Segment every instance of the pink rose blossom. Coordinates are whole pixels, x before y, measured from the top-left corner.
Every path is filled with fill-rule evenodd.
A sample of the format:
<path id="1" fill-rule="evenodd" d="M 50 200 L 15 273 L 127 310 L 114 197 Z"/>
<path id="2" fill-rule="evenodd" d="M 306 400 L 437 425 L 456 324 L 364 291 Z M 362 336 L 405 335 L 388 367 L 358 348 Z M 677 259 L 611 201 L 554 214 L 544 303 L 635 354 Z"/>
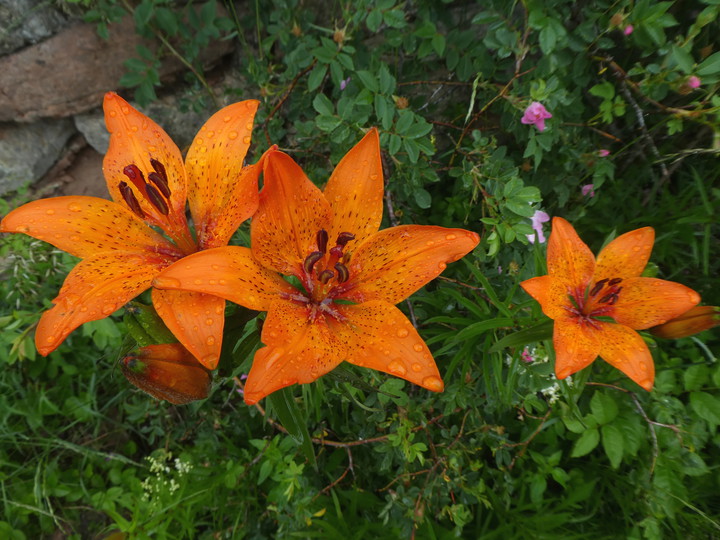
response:
<path id="1" fill-rule="evenodd" d="M 701 79 L 694 75 L 688 78 L 687 83 L 690 88 L 695 89 L 699 88 L 701 84 Z"/>
<path id="2" fill-rule="evenodd" d="M 624 29 L 623 31 L 624 35 L 629 36 L 634 31 L 634 27 L 631 25 L 627 25 Z"/>
<path id="3" fill-rule="evenodd" d="M 527 347 L 525 347 L 521 354 L 521 359 L 525 362 L 530 363 L 534 361 L 534 359 L 531 353 Z"/>
<path id="4" fill-rule="evenodd" d="M 536 233 L 540 243 L 544 243 L 546 240 L 543 230 L 542 223 L 548 222 L 550 219 L 549 215 L 543 211 L 537 210 L 534 214 L 531 219 L 532 227 Z M 526 235 L 530 243 L 535 243 L 535 234 L 530 235 Z"/>
<path id="5" fill-rule="evenodd" d="M 544 131 L 545 127 L 545 120 L 553 117 L 540 102 L 532 102 L 526 109 L 522 118 L 521 119 L 521 123 L 526 124 L 534 124 L 540 132 Z"/>
<path id="6" fill-rule="evenodd" d="M 598 152 L 597 151 L 599 157 L 606 157 L 610 155 L 610 151 L 606 149 L 599 149 Z"/>
<path id="7" fill-rule="evenodd" d="M 594 188 L 594 184 L 586 184 L 581 187 L 581 192 L 583 196 L 587 196 L 591 198 L 595 196 Z"/>

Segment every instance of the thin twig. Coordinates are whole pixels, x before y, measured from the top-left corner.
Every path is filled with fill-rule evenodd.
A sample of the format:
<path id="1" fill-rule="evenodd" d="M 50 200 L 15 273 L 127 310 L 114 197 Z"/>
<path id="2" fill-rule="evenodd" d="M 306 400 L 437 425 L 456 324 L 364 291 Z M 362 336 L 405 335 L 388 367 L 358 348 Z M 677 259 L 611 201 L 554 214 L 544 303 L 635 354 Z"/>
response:
<path id="1" fill-rule="evenodd" d="M 300 79 L 306 74 L 313 69 L 317 62 L 315 58 L 310 65 L 297 74 L 290 84 L 288 88 L 281 98 L 280 98 L 266 118 L 262 127 L 267 139 L 268 145 L 272 145 L 268 130 L 268 125 L 270 121 L 285 102 Z"/>

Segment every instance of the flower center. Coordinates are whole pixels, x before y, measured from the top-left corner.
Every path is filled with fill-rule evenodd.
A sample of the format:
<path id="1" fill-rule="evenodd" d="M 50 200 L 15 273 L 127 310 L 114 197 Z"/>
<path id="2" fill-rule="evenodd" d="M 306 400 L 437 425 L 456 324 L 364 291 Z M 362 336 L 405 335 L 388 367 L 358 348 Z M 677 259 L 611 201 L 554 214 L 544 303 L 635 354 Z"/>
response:
<path id="1" fill-rule="evenodd" d="M 613 306 L 616 304 L 619 299 L 623 287 L 618 285 L 622 282 L 622 278 L 606 278 L 596 282 L 588 291 L 581 291 L 577 290 L 570 293 L 570 298 L 572 306 L 565 306 L 565 309 L 571 313 L 582 324 L 587 324 L 595 328 L 599 328 L 598 317 L 605 316 L 610 316 L 614 310 Z"/>
<path id="2" fill-rule="evenodd" d="M 356 238 L 354 234 L 347 232 L 341 232 L 336 239 L 336 245 L 328 250 L 328 232 L 322 228 L 316 235 L 317 250 L 312 252 L 304 259 L 302 275 L 298 276 L 301 280 L 306 290 L 306 294 L 299 294 L 287 295 L 287 299 L 298 303 L 307 304 L 311 309 L 310 316 L 313 320 L 321 314 L 329 315 L 340 321 L 345 319 L 333 306 L 333 300 L 341 290 L 338 286 L 348 281 L 351 276 L 347 265 L 350 259 L 350 253 L 345 252 L 346 244 Z"/>
<path id="3" fill-rule="evenodd" d="M 142 197 L 138 199 L 132 187 L 125 181 L 121 181 L 118 186 L 121 196 L 132 212 L 142 219 L 151 218 L 157 221 L 165 221 L 165 217 L 171 212 L 169 203 L 171 192 L 165 167 L 160 161 L 151 157 L 150 162 L 154 170 L 147 175 L 148 182 L 142 172 L 136 164 L 130 164 L 124 168 L 123 172 L 128 178 Z"/>

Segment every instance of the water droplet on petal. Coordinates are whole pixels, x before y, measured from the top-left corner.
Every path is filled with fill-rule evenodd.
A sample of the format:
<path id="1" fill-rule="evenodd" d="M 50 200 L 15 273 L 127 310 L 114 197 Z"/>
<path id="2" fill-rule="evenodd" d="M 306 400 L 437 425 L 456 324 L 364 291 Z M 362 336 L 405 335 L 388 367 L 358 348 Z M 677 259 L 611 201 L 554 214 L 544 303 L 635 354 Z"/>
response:
<path id="1" fill-rule="evenodd" d="M 79 311 L 84 313 L 88 311 L 88 307 L 86 306 L 81 306 L 79 310 Z"/>
<path id="2" fill-rule="evenodd" d="M 180 287 L 181 283 L 178 279 L 170 277 L 164 277 L 156 277 L 154 281 L 154 285 L 159 288 L 176 288 Z"/>
<path id="3" fill-rule="evenodd" d="M 422 382 L 422 386 L 432 391 L 439 392 L 444 389 L 444 385 L 441 379 L 437 377 L 433 376 L 429 376 L 424 378 Z"/>
<path id="4" fill-rule="evenodd" d="M 407 329 L 403 328 L 399 329 L 398 328 L 397 334 L 396 332 L 397 337 L 402 338 L 407 337 L 409 333 L 409 332 Z"/>
<path id="5" fill-rule="evenodd" d="M 247 144 L 249 144 L 251 142 L 251 138 L 250 136 L 246 136 L 243 138 L 243 142 Z"/>
<path id="6" fill-rule="evenodd" d="M 423 351 L 423 347 L 422 344 L 418 343 L 416 343 L 415 345 L 414 343 L 413 349 L 417 352 L 421 352 Z"/>
<path id="7" fill-rule="evenodd" d="M 82 206 L 78 203 L 74 202 L 68 205 L 68 210 L 70 210 L 72 212 L 79 212 L 82 210 Z"/>
<path id="8" fill-rule="evenodd" d="M 194 284 L 199 285 L 201 285 L 203 282 L 203 280 L 198 278 L 194 280 Z"/>
<path id="9" fill-rule="evenodd" d="M 217 354 L 208 354 L 201 359 L 201 363 L 207 367 L 209 367 L 214 368 L 219 358 Z"/>
<path id="10" fill-rule="evenodd" d="M 227 123 L 228 122 L 232 119 L 232 116 L 230 115 L 226 115 L 223 117 L 223 121 Z"/>
<path id="11" fill-rule="evenodd" d="M 207 318 L 205 322 L 207 326 L 212 326 L 214 323 L 214 319 L 210 318 Z"/>
<path id="12" fill-rule="evenodd" d="M 390 355 L 390 351 L 386 349 L 383 352 L 384 355 L 388 356 Z"/>
<path id="13" fill-rule="evenodd" d="M 420 372 L 422 369 L 422 365 L 418 363 L 413 363 L 411 367 L 414 372 Z"/>
<path id="14" fill-rule="evenodd" d="M 229 131 L 228 137 L 230 140 L 234 140 L 237 139 L 238 135 L 237 131 L 231 131 L 230 133 Z"/>
<path id="15" fill-rule="evenodd" d="M 445 240 L 452 240 L 456 239 L 456 235 L 454 234 L 447 234 L 445 238 L 447 239 Z"/>
<path id="16" fill-rule="evenodd" d="M 81 298 L 79 295 L 72 293 L 68 293 L 68 294 L 64 296 L 64 300 L 67 306 L 71 307 L 75 305 L 79 302 Z"/>
<path id="17" fill-rule="evenodd" d="M 57 212 L 53 209 L 48 209 L 47 211 L 46 209 L 46 214 L 49 215 L 53 215 Z"/>
<path id="18" fill-rule="evenodd" d="M 215 344 L 215 337 L 211 336 L 209 336 L 206 340 L 206 344 L 209 346 L 211 346 Z"/>
<path id="19" fill-rule="evenodd" d="M 101 310 L 102 314 L 106 315 L 110 315 L 111 314 L 116 310 L 116 306 L 113 304 L 107 304 L 103 306 Z"/>
<path id="20" fill-rule="evenodd" d="M 439 262 L 441 263 L 438 263 L 438 269 L 442 270 L 446 269 L 447 264 L 443 262 Z"/>
<path id="21" fill-rule="evenodd" d="M 399 360 L 394 360 L 388 364 L 387 368 L 390 373 L 394 375 L 400 376 L 404 376 L 407 371 L 405 367 Z"/>
<path id="22" fill-rule="evenodd" d="M 116 111 L 113 110 L 109 112 L 109 116 L 114 118 L 115 116 L 116 118 Z"/>

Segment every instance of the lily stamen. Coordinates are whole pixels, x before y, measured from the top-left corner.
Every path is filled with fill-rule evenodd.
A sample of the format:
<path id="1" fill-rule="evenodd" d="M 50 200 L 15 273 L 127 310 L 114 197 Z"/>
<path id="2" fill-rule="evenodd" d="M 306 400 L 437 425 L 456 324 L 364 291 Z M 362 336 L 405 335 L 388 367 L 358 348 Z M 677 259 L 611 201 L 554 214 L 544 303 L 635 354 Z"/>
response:
<path id="1" fill-rule="evenodd" d="M 122 197 L 132 212 L 142 219 L 145 219 L 145 214 L 142 209 L 139 202 L 135 196 L 133 191 L 127 183 L 123 181 L 119 183 L 118 187 Z"/>

